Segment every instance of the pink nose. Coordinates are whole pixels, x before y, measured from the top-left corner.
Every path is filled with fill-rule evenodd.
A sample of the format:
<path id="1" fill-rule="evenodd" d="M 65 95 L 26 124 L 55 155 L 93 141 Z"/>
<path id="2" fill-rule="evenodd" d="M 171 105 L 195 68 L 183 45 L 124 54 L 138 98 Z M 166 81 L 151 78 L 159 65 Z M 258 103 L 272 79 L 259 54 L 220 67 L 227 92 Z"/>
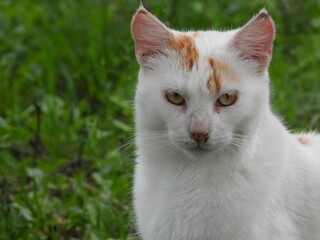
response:
<path id="1" fill-rule="evenodd" d="M 190 135 L 191 133 L 191 138 L 195 140 L 198 144 L 207 142 L 207 141 L 209 138 L 209 133 L 207 132 L 191 132 Z"/>
<path id="2" fill-rule="evenodd" d="M 190 136 L 193 140 L 199 144 L 204 143 L 206 143 L 209 138 L 209 135 L 211 131 L 211 118 L 209 114 L 207 112 L 203 111 L 196 111 L 191 114 L 190 119 L 188 126 L 188 129 Z"/>

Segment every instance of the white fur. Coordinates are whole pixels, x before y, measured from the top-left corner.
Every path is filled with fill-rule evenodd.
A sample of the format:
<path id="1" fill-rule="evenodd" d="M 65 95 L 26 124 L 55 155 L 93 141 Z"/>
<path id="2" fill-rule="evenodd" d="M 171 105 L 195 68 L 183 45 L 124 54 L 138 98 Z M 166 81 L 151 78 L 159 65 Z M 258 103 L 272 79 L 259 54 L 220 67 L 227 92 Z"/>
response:
<path id="1" fill-rule="evenodd" d="M 301 144 L 295 135 L 289 133 L 278 118 L 270 111 L 269 96 L 269 78 L 267 72 L 260 75 L 254 74 L 246 64 L 238 60 L 228 48 L 228 44 L 238 30 L 224 32 L 209 31 L 199 33 L 196 39 L 196 46 L 199 52 L 199 63 L 197 68 L 187 71 L 178 66 L 176 56 L 172 53 L 151 60 L 148 67 L 140 70 L 135 102 L 137 155 L 134 182 L 134 206 L 139 234 L 143 240 L 192 240 L 196 239 L 247 240 L 313 240 L 320 239 L 320 156 L 320 136 L 315 134 L 305 135 L 311 142 L 306 145 Z M 238 81 L 223 79 L 221 93 L 235 90 L 239 93 L 237 102 L 231 106 L 220 109 L 219 114 L 213 110 L 213 105 L 220 95 L 210 92 L 205 85 L 211 70 L 207 61 L 207 55 L 225 62 L 237 72 Z M 209 140 L 201 150 L 193 148 L 196 143 L 190 138 L 187 128 L 190 116 L 196 110 L 205 112 L 210 116 L 212 129 Z M 186 111 L 181 111 L 180 107 L 169 103 L 163 95 L 166 90 L 178 91 L 187 101 Z"/>

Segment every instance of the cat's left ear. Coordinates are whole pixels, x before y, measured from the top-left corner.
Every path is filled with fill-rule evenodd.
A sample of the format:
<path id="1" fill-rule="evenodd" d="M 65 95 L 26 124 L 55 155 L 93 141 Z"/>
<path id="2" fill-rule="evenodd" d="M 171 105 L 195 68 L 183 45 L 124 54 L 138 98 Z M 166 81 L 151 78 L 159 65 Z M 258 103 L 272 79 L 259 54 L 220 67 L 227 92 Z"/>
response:
<path id="1" fill-rule="evenodd" d="M 231 47 L 241 59 L 251 62 L 250 63 L 254 68 L 254 69 L 257 74 L 261 74 L 267 69 L 272 56 L 272 49 L 273 43 L 275 36 L 275 26 L 273 20 L 265 9 L 263 9 L 255 16 L 243 27 L 238 31 L 231 41 Z"/>

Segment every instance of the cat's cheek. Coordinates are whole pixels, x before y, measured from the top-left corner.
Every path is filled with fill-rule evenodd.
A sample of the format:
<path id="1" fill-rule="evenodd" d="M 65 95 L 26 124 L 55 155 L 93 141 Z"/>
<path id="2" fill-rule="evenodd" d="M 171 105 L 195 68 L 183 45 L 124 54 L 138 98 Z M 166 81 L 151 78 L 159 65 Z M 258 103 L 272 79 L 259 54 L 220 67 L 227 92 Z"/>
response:
<path id="1" fill-rule="evenodd" d="M 182 127 L 175 124 L 168 129 L 168 133 L 169 139 L 173 145 L 180 147 L 185 149 L 186 148 L 194 147 L 195 144 L 189 138 L 186 134 L 185 129 L 182 128 Z"/>

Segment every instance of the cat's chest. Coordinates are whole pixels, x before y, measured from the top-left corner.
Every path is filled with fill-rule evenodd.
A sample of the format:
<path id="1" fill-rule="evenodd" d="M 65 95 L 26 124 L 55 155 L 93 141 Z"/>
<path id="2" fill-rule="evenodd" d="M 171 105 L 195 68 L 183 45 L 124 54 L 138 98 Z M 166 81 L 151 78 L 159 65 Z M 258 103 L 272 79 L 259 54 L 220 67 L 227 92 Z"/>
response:
<path id="1" fill-rule="evenodd" d="M 237 233 L 237 236 L 247 236 L 249 227 L 252 226 L 252 215 L 254 215 L 256 210 L 254 203 L 248 204 L 248 198 L 240 193 L 239 179 L 235 178 L 217 178 L 203 169 L 200 175 L 196 169 L 177 174 L 168 174 L 168 171 L 164 172 L 159 171 L 146 174 L 145 169 L 140 169 L 137 165 L 136 172 L 135 195 L 137 212 L 140 218 L 140 224 L 148 227 L 144 228 L 152 234 L 152 238 L 145 239 L 234 239 L 228 235 Z M 161 233 L 157 230 L 162 229 Z"/>
<path id="2" fill-rule="evenodd" d="M 141 209 L 140 218 L 143 222 L 140 224 L 145 226 L 146 235 L 145 239 L 173 239 L 178 240 L 187 239 L 244 239 L 248 240 L 257 238 L 249 237 L 253 235 L 252 228 L 254 224 L 252 217 L 253 213 L 248 208 L 242 207 L 236 201 L 230 200 L 218 203 L 211 194 L 198 191 L 188 195 L 178 191 L 174 192 L 168 192 L 151 196 L 148 201 L 143 203 L 143 209 L 138 207 L 137 210 Z"/>

